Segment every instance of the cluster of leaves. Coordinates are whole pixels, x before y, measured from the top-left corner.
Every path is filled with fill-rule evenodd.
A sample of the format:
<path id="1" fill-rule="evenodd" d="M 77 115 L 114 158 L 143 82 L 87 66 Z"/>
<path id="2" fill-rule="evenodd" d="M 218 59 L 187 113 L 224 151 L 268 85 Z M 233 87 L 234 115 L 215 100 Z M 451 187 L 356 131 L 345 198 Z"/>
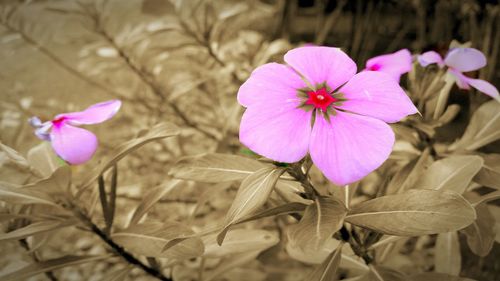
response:
<path id="1" fill-rule="evenodd" d="M 1 280 L 19 280 L 43 273 L 51 280 L 65 279 L 58 269 L 95 262 L 110 266 L 100 275 L 91 271 L 92 280 L 120 280 L 148 276 L 163 280 L 391 280 L 471 280 L 461 275 L 461 248 L 467 247 L 476 255 L 486 257 L 497 240 L 498 206 L 490 203 L 500 197 L 500 155 L 494 144 L 500 137 L 500 103 L 487 101 L 470 92 L 469 102 L 442 101 L 445 84 L 441 69 L 416 66 L 408 78 L 408 93 L 422 113 L 392 126 L 398 140 L 389 160 L 380 168 L 358 183 L 341 187 L 329 183 L 307 158 L 298 163 L 285 164 L 263 159 L 240 146 L 237 134 L 242 107 L 237 104 L 235 95 L 239 86 L 256 66 L 279 59 L 292 46 L 283 39 L 272 40 L 265 34 L 285 7 L 282 0 L 272 5 L 258 2 L 218 1 L 150 1 L 129 1 L 141 5 L 141 14 L 131 16 L 137 23 L 121 26 L 116 4 L 105 1 L 73 1 L 23 6 L 16 3 L 2 7 L 2 22 L 7 36 L 17 36 L 7 44 L 35 46 L 35 51 L 75 79 L 91 85 L 95 91 L 125 101 L 124 117 L 111 130 L 102 132 L 104 146 L 93 162 L 81 167 L 69 167 L 54 155 L 48 143 L 30 148 L 25 157 L 9 146 L 1 145 L 5 160 L 0 185 L 1 219 L 6 231 L 0 235 L 0 242 L 17 241 L 31 256 L 31 264 L 1 275 Z M 47 15 L 69 22 L 76 22 L 88 42 L 78 52 L 79 59 L 74 63 L 39 37 L 35 26 L 22 16 L 30 9 L 43 9 Z M 60 247 L 67 231 L 101 246 L 95 252 L 79 249 L 76 243 L 54 253 L 53 247 Z M 29 113 L 31 109 L 17 102 L 10 107 Z M 41 103 L 42 110 L 54 113 L 47 104 Z M 339 16 L 339 8 L 331 15 Z"/>

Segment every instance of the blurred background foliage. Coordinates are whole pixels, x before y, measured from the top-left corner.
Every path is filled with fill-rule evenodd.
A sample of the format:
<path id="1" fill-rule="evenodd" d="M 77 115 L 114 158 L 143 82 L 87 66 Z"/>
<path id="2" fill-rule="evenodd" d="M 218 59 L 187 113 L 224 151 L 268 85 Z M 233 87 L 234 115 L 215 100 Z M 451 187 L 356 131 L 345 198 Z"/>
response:
<path id="1" fill-rule="evenodd" d="M 142 130 L 163 121 L 173 122 L 183 129 L 179 137 L 153 143 L 132 154 L 119 164 L 119 182 L 116 225 L 124 226 L 145 192 L 171 180 L 168 175 L 169 168 L 182 156 L 208 152 L 246 154 L 238 140 L 238 127 L 243 108 L 236 102 L 236 93 L 241 84 L 257 66 L 270 61 L 280 61 L 286 51 L 294 46 L 308 43 L 340 47 L 356 61 L 361 70 L 369 57 L 406 48 L 415 53 L 433 49 L 445 54 L 451 41 L 470 42 L 472 46 L 484 52 L 489 64 L 474 75 L 498 85 L 500 78 L 499 58 L 500 42 L 500 6 L 497 1 L 451 0 L 353 1 L 217 0 L 83 0 L 77 1 L 55 0 L 25 1 L 3 0 L 0 5 L 0 138 L 3 143 L 25 154 L 32 147 L 39 143 L 27 122 L 28 117 L 36 116 L 49 121 L 56 113 L 80 110 L 96 102 L 117 98 L 124 102 L 123 108 L 113 120 L 91 129 L 99 136 L 100 146 L 97 154 L 87 167 L 94 166 L 117 145 L 142 134 Z M 237 187 L 230 184 L 202 184 L 180 181 L 181 188 L 176 188 L 147 214 L 159 221 L 187 221 L 199 229 L 223 218 Z M 19 243 L 0 244 L 0 271 L 10 271 L 39 259 L 55 258 L 65 253 L 100 254 L 106 252 L 93 235 L 63 228 L 56 237 L 46 234 L 35 236 L 29 243 L 36 246 L 44 245 L 43 251 L 24 251 Z M 273 247 L 220 280 L 300 280 L 312 267 L 289 258 Z M 499 247 L 496 243 L 488 257 L 476 257 L 464 246 L 462 274 L 482 280 L 500 280 Z M 107 260 L 94 265 L 66 268 L 56 273 L 63 280 L 101 280 L 109 269 L 124 271 L 122 265 Z M 391 262 L 410 272 L 414 266 L 428 271 L 433 265 L 429 258 L 433 253 L 427 241 L 419 240 L 409 247 L 422 250 L 410 255 L 399 255 Z M 437 131 L 438 137 L 449 143 L 460 136 L 472 112 L 464 109 L 450 125 Z M 22 184 L 31 181 L 30 176 L 22 173 L 1 154 L 1 181 Z M 455 89 L 451 99 L 462 106 L 478 105 L 487 100 L 484 96 Z M 383 180 L 373 175 L 360 191 L 369 198 L 374 196 L 376 183 Z M 140 270 L 125 268 L 132 280 L 149 280 Z M 483 152 L 500 152 L 496 142 L 484 148 Z M 273 221 L 255 221 L 260 227 L 273 229 Z M 72 167 L 74 175 L 86 171 L 83 166 Z M 199 259 L 186 267 L 199 268 Z M 37 276 L 41 280 L 49 276 Z"/>

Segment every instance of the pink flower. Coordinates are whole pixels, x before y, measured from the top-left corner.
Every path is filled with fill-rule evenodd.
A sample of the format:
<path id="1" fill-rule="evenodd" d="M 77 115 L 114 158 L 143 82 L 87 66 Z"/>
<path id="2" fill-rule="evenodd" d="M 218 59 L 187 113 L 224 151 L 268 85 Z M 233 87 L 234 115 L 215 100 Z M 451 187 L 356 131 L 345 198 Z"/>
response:
<path id="1" fill-rule="evenodd" d="M 383 55 L 371 58 L 366 62 L 366 66 L 365 70 L 378 71 L 384 72 L 392 76 L 395 80 L 399 82 L 401 75 L 409 72 L 412 68 L 412 57 L 410 52 L 406 49 L 402 49 L 394 53 L 388 54 Z"/>
<path id="2" fill-rule="evenodd" d="M 340 185 L 351 183 L 362 178 L 382 164 L 391 153 L 395 138 L 393 132 L 387 123 L 395 122 L 418 111 L 398 83 L 390 76 L 382 72 L 366 71 L 356 74 L 356 64 L 343 52 L 337 48 L 311 46 L 292 49 L 283 58 L 288 65 L 269 63 L 256 68 L 251 76 L 239 89 L 238 102 L 247 108 L 242 118 L 240 126 L 240 141 L 255 152 L 276 161 L 285 162 L 297 162 L 309 153 L 315 165 L 333 182 Z"/>
<path id="3" fill-rule="evenodd" d="M 500 101 L 499 91 L 491 84 L 485 80 L 469 78 L 462 73 L 478 70 L 486 65 L 486 58 L 482 52 L 473 48 L 453 48 L 448 53 L 443 60 L 441 56 L 436 51 L 428 51 L 417 57 L 419 62 L 424 67 L 436 63 L 441 68 L 445 66 L 447 67 L 447 72 L 451 74 L 455 78 L 457 86 L 462 89 L 469 89 L 472 87 L 489 96 Z"/>
<path id="4" fill-rule="evenodd" d="M 73 126 L 101 123 L 113 117 L 121 107 L 121 101 L 117 100 L 112 100 L 92 105 L 83 111 L 59 114 L 51 121 L 43 123 L 36 117 L 32 117 L 30 120 L 31 125 L 37 128 L 35 133 L 40 139 L 50 141 L 55 152 L 63 159 L 69 163 L 74 165 L 81 164 L 91 159 L 97 148 L 98 142 L 97 138 L 94 134 L 87 130 Z"/>

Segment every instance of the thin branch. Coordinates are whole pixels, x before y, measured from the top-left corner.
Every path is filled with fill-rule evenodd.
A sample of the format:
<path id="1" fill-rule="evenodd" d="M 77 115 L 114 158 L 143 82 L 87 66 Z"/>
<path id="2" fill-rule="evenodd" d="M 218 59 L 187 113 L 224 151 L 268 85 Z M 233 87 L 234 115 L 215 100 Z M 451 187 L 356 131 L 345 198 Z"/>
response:
<path id="1" fill-rule="evenodd" d="M 78 207 L 73 205 L 72 209 L 76 216 L 95 234 L 104 242 L 118 255 L 123 258 L 127 262 L 140 268 L 145 272 L 150 275 L 160 280 L 165 281 L 172 281 L 174 280 L 164 275 L 158 270 L 154 268 L 149 266 L 133 256 L 132 254 L 127 251 L 120 245 L 116 243 L 102 230 L 98 226 L 92 222 L 90 218 L 85 215 Z"/>

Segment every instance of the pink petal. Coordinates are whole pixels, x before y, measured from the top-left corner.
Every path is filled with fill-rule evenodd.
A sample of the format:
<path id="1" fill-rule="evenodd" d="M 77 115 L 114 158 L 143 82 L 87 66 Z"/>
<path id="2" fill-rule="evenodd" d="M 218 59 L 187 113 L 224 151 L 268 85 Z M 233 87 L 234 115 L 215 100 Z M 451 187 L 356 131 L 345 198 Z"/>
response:
<path id="1" fill-rule="evenodd" d="M 449 67 L 458 70 L 462 72 L 467 72 L 476 70 L 485 66 L 486 64 L 486 58 L 482 52 L 476 49 L 472 48 L 456 48 L 451 50 L 450 50 L 445 59 L 445 64 Z"/>
<path id="2" fill-rule="evenodd" d="M 294 49 L 287 52 L 284 57 L 285 62 L 287 63 L 308 80 L 314 86 L 326 82 L 332 90 L 336 89 L 350 79 L 356 72 L 356 65 L 349 56 L 338 48 L 314 46 L 308 46 Z"/>
<path id="3" fill-rule="evenodd" d="M 304 157 L 307 153 L 311 128 L 311 121 L 312 113 L 301 109 L 296 108 L 296 104 L 283 101 L 279 103 L 264 104 L 248 108 L 243 115 L 240 125 L 240 130 L 239 137 L 241 142 L 254 152 L 276 161 L 289 163 L 298 161 Z"/>
<path id="4" fill-rule="evenodd" d="M 416 113 L 417 109 L 404 91 L 394 79 L 387 74 L 381 72 L 365 71 L 355 75 L 352 79 L 338 91 L 344 95 L 346 101 L 340 105 L 335 107 L 345 110 L 379 119 L 389 123 L 396 122 L 409 115 Z"/>
<path id="5" fill-rule="evenodd" d="M 240 88 L 238 94 L 238 99 L 239 103 L 246 107 L 248 107 L 253 104 L 266 104 L 271 100 L 277 105 L 290 99 L 295 100 L 295 104 L 298 105 L 300 101 L 297 96 L 297 90 L 306 87 L 305 83 L 296 72 L 295 72 L 289 67 L 281 64 L 273 63 L 268 63 L 257 68 L 253 71 L 250 77 Z"/>
<path id="6" fill-rule="evenodd" d="M 439 67 L 443 67 L 444 66 L 444 62 L 440 54 L 434 51 L 428 51 L 418 56 L 417 59 L 421 66 L 425 67 L 431 64 L 435 64 L 434 63 L 438 64 Z"/>
<path id="7" fill-rule="evenodd" d="M 52 146 L 56 153 L 63 159 L 71 164 L 78 165 L 90 160 L 97 148 L 98 142 L 96 136 L 89 131 L 66 124 L 62 123 L 63 124 L 54 125 L 50 135 Z"/>
<path id="8" fill-rule="evenodd" d="M 459 71 L 458 71 L 451 68 L 449 69 L 448 70 L 448 74 L 449 73 L 455 77 L 456 82 L 457 86 L 461 89 L 470 89 L 469 83 L 468 82 L 470 78 L 467 77 Z"/>
<path id="9" fill-rule="evenodd" d="M 468 78 L 468 84 L 479 91 L 495 99 L 500 101 L 500 95 L 498 89 L 493 85 L 485 80 Z"/>
<path id="10" fill-rule="evenodd" d="M 379 71 L 384 72 L 392 76 L 396 81 L 400 81 L 400 76 L 408 72 L 412 69 L 412 56 L 408 49 L 403 49 L 394 53 L 379 56 L 369 59 L 366 64 L 366 70 Z"/>
<path id="11" fill-rule="evenodd" d="M 324 174 L 329 180 L 338 185 L 343 185 L 351 183 L 361 179 L 371 172 L 379 167 L 390 155 L 395 139 L 394 134 L 390 126 L 382 121 L 373 118 L 337 111 L 336 115 L 330 117 L 330 123 L 318 114 L 312 131 L 309 150 L 313 162 Z"/>
<path id="12" fill-rule="evenodd" d="M 94 124 L 103 122 L 113 117 L 117 113 L 121 106 L 121 101 L 117 100 L 109 100 L 111 101 L 102 102 L 91 106 L 84 110 L 85 111 L 66 113 L 60 114 L 55 117 L 55 120 L 63 118 L 68 120 L 71 124 L 75 125 L 86 124 Z"/>

